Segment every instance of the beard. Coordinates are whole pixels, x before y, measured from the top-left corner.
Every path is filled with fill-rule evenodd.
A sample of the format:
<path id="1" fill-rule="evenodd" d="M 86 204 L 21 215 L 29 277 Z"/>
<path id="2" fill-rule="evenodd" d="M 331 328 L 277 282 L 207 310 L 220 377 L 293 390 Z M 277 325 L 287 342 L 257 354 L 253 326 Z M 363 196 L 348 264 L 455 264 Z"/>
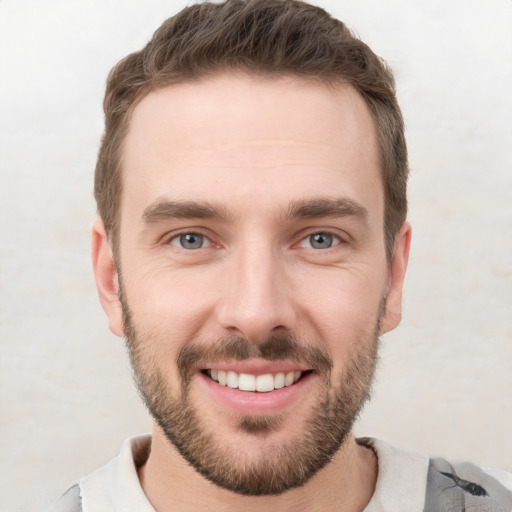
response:
<path id="1" fill-rule="evenodd" d="M 125 338 L 136 385 L 146 407 L 168 440 L 191 466 L 204 477 L 219 487 L 247 496 L 276 495 L 303 485 L 330 462 L 347 438 L 364 404 L 369 398 L 378 356 L 380 321 L 384 308 L 383 301 L 373 329 L 366 339 L 355 340 L 353 346 L 357 348 L 338 375 L 332 376 L 333 362 L 329 355 L 317 347 L 301 344 L 289 331 L 273 335 L 260 344 L 254 344 L 244 338 L 229 336 L 208 344 L 193 341 L 183 347 L 178 355 L 177 366 L 180 379 L 180 391 L 173 395 L 154 355 L 147 350 L 153 335 L 146 335 L 135 327 L 126 300 L 121 294 Z M 221 442 L 191 397 L 191 383 L 193 375 L 205 363 L 229 360 L 244 360 L 258 356 L 270 361 L 287 360 L 307 365 L 321 379 L 322 391 L 305 420 L 302 434 L 288 441 L 277 443 L 270 441 L 270 434 L 280 429 L 284 420 L 285 413 L 266 415 L 237 415 L 237 429 L 248 436 L 263 442 L 258 457 L 249 457 L 231 441 Z"/>

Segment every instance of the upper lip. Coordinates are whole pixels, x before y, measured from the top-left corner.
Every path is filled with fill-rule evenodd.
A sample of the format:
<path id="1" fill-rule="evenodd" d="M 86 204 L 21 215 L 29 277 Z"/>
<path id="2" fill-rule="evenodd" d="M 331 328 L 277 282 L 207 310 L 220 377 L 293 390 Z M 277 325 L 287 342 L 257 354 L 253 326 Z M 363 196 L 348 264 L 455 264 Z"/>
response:
<path id="1" fill-rule="evenodd" d="M 292 361 L 270 361 L 262 359 L 257 359 L 252 359 L 241 361 L 227 361 L 207 363 L 201 369 L 206 370 L 211 369 L 219 371 L 233 371 L 239 374 L 243 373 L 255 375 L 285 373 L 293 371 L 299 371 L 304 372 L 312 369 L 310 366 Z"/>

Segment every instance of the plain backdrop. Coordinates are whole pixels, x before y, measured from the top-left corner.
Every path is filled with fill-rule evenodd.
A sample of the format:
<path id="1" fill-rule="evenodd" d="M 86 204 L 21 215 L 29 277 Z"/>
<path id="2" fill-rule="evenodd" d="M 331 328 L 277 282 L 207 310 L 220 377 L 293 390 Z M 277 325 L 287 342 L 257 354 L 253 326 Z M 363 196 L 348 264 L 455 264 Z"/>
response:
<path id="1" fill-rule="evenodd" d="M 125 437 L 149 430 L 149 420 L 133 386 L 122 340 L 111 335 L 96 295 L 89 257 L 89 227 L 96 214 L 92 194 L 93 170 L 103 123 L 101 105 L 106 74 L 117 60 L 146 43 L 156 26 L 186 4 L 169 0 L 33 0 L 0 0 L 0 358 L 0 510 L 25 512 L 44 509 L 70 483 L 113 458 Z M 350 0 L 325 1 L 319 3 L 351 27 L 394 68 L 407 127 L 411 166 L 410 197 L 413 245 L 404 301 L 404 322 L 394 333 L 385 336 L 373 399 L 357 425 L 357 434 L 381 437 L 403 448 L 512 470 L 512 402 L 512 101 L 512 0 Z"/>

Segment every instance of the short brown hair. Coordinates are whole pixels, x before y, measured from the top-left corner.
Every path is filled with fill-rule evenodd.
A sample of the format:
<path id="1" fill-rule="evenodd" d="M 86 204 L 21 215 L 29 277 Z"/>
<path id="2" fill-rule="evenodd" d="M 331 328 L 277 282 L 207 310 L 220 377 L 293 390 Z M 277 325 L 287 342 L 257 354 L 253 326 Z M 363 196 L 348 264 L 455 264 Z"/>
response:
<path id="1" fill-rule="evenodd" d="M 109 74 L 104 102 L 105 126 L 96 168 L 94 190 L 99 214 L 105 226 L 115 255 L 118 251 L 119 213 L 122 184 L 122 148 L 132 110 L 143 97 L 153 90 L 210 76 L 223 71 L 237 70 L 269 77 L 292 75 L 330 84 L 347 83 L 354 87 L 367 103 L 375 124 L 381 160 L 385 202 L 384 223 L 387 257 L 391 258 L 396 234 L 406 219 L 408 163 L 403 120 L 396 98 L 393 74 L 387 65 L 364 43 L 354 36 L 346 26 L 322 9 L 298 0 L 228 0 L 221 4 L 207 2 L 187 7 L 163 23 L 143 49 L 122 59 Z"/>

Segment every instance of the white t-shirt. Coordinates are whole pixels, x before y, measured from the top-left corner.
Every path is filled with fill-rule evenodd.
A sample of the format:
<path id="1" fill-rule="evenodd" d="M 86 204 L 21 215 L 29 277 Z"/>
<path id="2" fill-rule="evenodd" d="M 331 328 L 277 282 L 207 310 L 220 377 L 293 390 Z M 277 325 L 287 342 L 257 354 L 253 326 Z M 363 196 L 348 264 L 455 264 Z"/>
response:
<path id="1" fill-rule="evenodd" d="M 512 512 L 512 474 L 497 470 L 483 470 L 472 465 L 459 465 L 456 469 L 446 461 L 397 449 L 380 440 L 367 439 L 358 441 L 374 449 L 378 459 L 378 476 L 374 494 L 364 512 L 438 512 L 444 510 L 507 511 Z M 151 436 L 145 435 L 127 439 L 122 446 L 120 454 L 104 466 L 82 479 L 65 493 L 52 511 L 61 512 L 155 512 L 141 486 L 138 478 L 136 461 L 144 460 L 151 441 Z M 433 501 L 425 501 L 430 492 Z M 443 500 L 440 505 L 438 498 Z"/>

